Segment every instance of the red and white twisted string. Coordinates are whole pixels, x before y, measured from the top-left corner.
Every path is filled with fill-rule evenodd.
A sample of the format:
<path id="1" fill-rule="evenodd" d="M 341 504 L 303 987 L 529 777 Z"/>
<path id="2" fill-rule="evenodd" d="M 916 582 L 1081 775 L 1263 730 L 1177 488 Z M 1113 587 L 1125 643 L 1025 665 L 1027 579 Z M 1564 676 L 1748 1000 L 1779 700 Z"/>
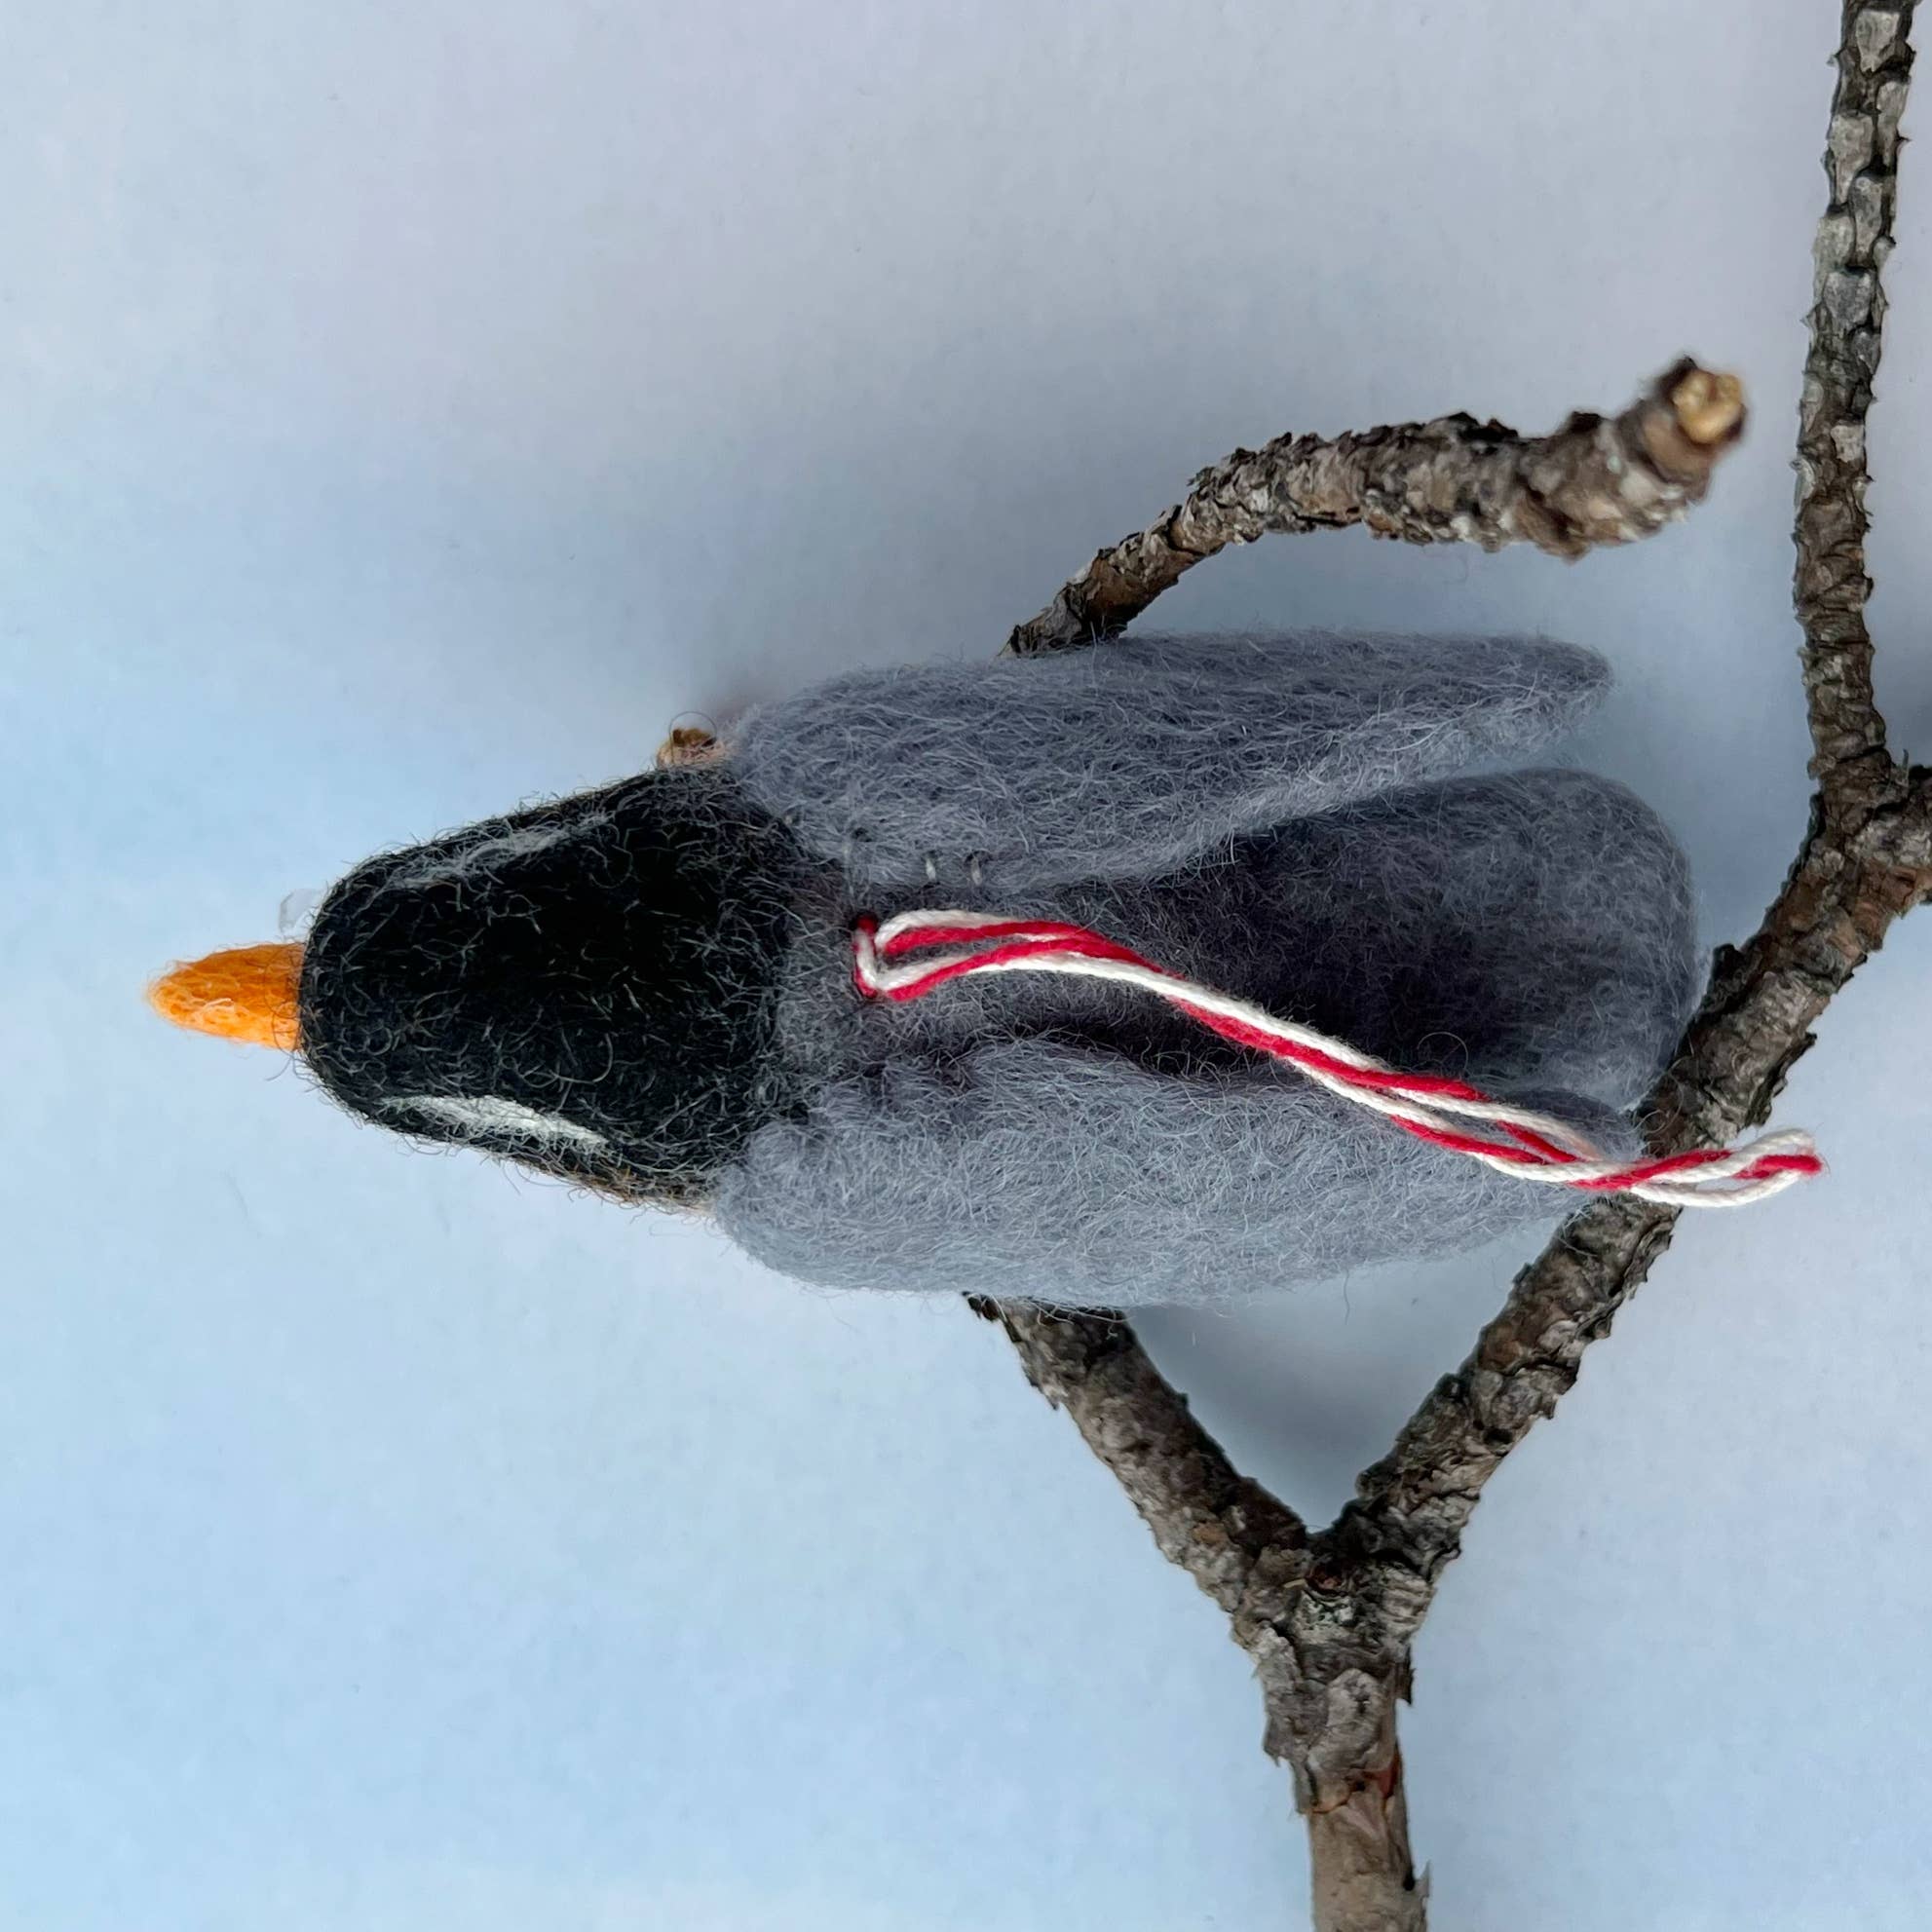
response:
<path id="1" fill-rule="evenodd" d="M 1799 1130 L 1771 1133 L 1739 1149 L 1696 1150 L 1632 1163 L 1615 1160 L 1576 1128 L 1554 1117 L 1502 1103 L 1453 1078 L 1401 1072 L 1345 1043 L 1163 969 L 1122 946 L 1080 926 L 961 911 L 917 910 L 854 928 L 854 980 L 862 995 L 902 1002 L 921 998 L 956 977 L 990 972 L 1046 972 L 1105 981 L 1152 993 L 1223 1038 L 1291 1064 L 1321 1087 L 1385 1117 L 1416 1137 L 1530 1181 L 1592 1193 L 1627 1193 L 1675 1207 L 1734 1207 L 1760 1200 L 1824 1169 L 1810 1137 Z"/>

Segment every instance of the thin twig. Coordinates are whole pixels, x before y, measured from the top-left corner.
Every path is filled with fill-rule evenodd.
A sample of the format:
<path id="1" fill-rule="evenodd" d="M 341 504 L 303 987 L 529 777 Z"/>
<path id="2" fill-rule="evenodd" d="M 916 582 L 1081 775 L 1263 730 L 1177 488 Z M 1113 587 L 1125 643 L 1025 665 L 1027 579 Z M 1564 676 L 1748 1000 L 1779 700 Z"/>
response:
<path id="1" fill-rule="evenodd" d="M 1418 544 L 1466 542 L 1493 550 L 1523 541 L 1564 558 L 1651 535 L 1704 497 L 1714 466 L 1742 431 L 1742 392 L 1734 378 L 1710 373 L 1687 360 L 1677 364 L 1617 417 L 1574 414 L 1557 431 L 1537 439 L 1463 415 L 1325 437 L 1281 436 L 1257 452 L 1241 449 L 1197 474 L 1186 499 L 1142 531 L 1098 553 L 1039 616 L 1013 629 L 1004 648 L 1009 655 L 1034 655 L 1085 644 L 1120 631 L 1190 568 L 1226 548 L 1261 537 L 1364 524 L 1373 534 Z"/>

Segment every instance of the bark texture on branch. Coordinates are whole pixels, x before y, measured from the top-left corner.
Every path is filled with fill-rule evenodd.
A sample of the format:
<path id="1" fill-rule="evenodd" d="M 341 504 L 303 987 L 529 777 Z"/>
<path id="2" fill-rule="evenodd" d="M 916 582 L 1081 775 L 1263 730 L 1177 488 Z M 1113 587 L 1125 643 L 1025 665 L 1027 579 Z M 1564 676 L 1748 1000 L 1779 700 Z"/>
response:
<path id="1" fill-rule="evenodd" d="M 1814 298 L 1800 409 L 1795 602 L 1805 639 L 1806 682 L 1815 753 L 1811 768 L 1829 804 L 1836 807 L 1847 784 L 1856 788 L 1858 765 L 1884 765 L 1884 728 L 1872 692 L 1873 645 L 1864 614 L 1872 587 L 1864 567 L 1867 470 L 1866 428 L 1879 358 L 1886 302 L 1879 272 L 1893 245 L 1900 132 L 1913 58 L 1910 32 L 1915 0 L 1895 0 L 1890 6 L 1848 5 L 1824 162 L 1830 199 L 1814 243 Z"/>
<path id="2" fill-rule="evenodd" d="M 1401 1759 L 1395 1733 L 1395 1697 L 1392 1693 L 1380 1701 L 1381 1720 L 1374 1743 L 1366 1755 L 1369 1775 L 1355 1780 L 1345 1797 L 1325 1807 L 1317 1806 L 1308 1812 L 1313 1917 L 1323 1932 L 1426 1932 L 1427 1875 L 1416 1874 L 1410 1846 Z"/>
<path id="3" fill-rule="evenodd" d="M 1418 544 L 1468 541 L 1491 551 L 1523 541 L 1563 558 L 1651 535 L 1703 497 L 1716 463 L 1741 433 L 1744 412 L 1740 385 L 1686 360 L 1616 418 L 1575 413 L 1555 433 L 1535 439 L 1463 414 L 1329 437 L 1281 436 L 1258 451 L 1239 450 L 1197 474 L 1187 497 L 1143 531 L 1097 554 L 1038 617 L 1012 630 L 1004 650 L 1031 656 L 1088 643 L 1120 631 L 1190 568 L 1226 548 L 1264 537 L 1364 524 L 1373 534 Z"/>
<path id="4" fill-rule="evenodd" d="M 1262 1684 L 1269 1753 L 1288 1763 L 1309 1833 L 1315 1932 L 1425 1932 L 1425 1886 L 1413 1868 L 1394 1713 L 1408 1690 L 1412 1645 L 1487 1481 L 1574 1382 L 1581 1360 L 1671 1240 L 1676 1213 L 1635 1198 L 1601 1200 L 1571 1220 L 1524 1270 L 1462 1367 L 1437 1383 L 1333 1527 L 1318 1533 L 1232 1466 L 1118 1318 L 975 1305 L 1003 1324 L 1036 1387 L 1068 1412 L 1169 1555 L 1226 1612 Z M 1866 439 L 1885 305 L 1878 273 L 1890 248 L 1913 2 L 1845 3 L 1827 154 L 1830 202 L 1817 238 L 1817 283 L 1799 423 L 1796 593 L 1817 792 L 1794 866 L 1750 941 L 1719 951 L 1709 991 L 1648 1112 L 1657 1153 L 1726 1141 L 1763 1120 L 1820 1015 L 1899 917 L 1932 893 L 1932 772 L 1894 760 L 1874 700 L 1864 561 Z M 1233 541 L 1357 522 L 1413 541 L 1534 542 L 1561 556 L 1648 533 L 1696 500 L 1742 413 L 1734 390 L 1685 364 L 1612 424 L 1580 417 L 1539 443 L 1465 417 L 1327 440 L 1286 438 L 1202 473 L 1189 498 L 1140 535 L 1101 554 L 1006 645 L 1014 653 L 1064 649 L 1117 632 L 1193 564 Z"/>
<path id="5" fill-rule="evenodd" d="M 1119 1483 L 1160 1547 L 1229 1615 L 1231 1635 L 1255 1662 L 1266 1713 L 1264 1748 L 1292 1770 L 1298 1806 L 1308 1818 L 1317 1924 L 1322 1932 L 1423 1932 L 1426 1889 L 1412 1858 L 1394 1712 L 1409 1686 L 1406 1643 L 1384 1639 L 1380 1616 L 1363 1621 L 1350 1577 L 1338 1564 L 1335 1533 L 1312 1538 L 1297 1514 L 1234 1467 L 1143 1350 L 1123 1316 L 975 1302 L 974 1311 L 1003 1325 L 1035 1387 L 1068 1414 L 1090 1449 Z"/>

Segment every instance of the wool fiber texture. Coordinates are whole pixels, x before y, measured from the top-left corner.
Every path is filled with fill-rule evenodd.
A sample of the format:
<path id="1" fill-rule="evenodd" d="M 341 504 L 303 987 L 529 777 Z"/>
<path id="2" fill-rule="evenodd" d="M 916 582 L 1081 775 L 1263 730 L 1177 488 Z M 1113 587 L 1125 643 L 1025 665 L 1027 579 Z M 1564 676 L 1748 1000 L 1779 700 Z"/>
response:
<path id="1" fill-rule="evenodd" d="M 994 973 L 956 982 L 910 1005 L 862 998 L 852 981 L 856 918 L 938 905 L 1089 926 L 1177 971 L 1419 1071 L 1440 1071 L 1566 1117 L 1619 1154 L 1639 1146 L 1629 1111 L 1662 1069 L 1700 982 L 1686 866 L 1662 824 L 1622 787 L 1569 770 L 1452 776 L 1531 750 L 1573 724 L 1608 683 L 1594 654 L 1541 640 L 1318 635 L 1132 640 L 1057 658 L 852 674 L 757 712 L 728 739 L 724 764 L 647 777 L 370 862 L 338 887 L 318 917 L 302 983 L 302 1048 L 338 1099 L 385 1125 L 472 1145 L 644 1199 L 704 1203 L 747 1251 L 796 1278 L 840 1288 L 970 1292 L 1080 1307 L 1196 1301 L 1325 1276 L 1405 1253 L 1446 1251 L 1561 1214 L 1563 1197 L 1418 1141 L 1129 988 Z"/>
<path id="2" fill-rule="evenodd" d="M 1231 840 L 1411 781 L 1517 752 L 1569 729 L 1608 687 L 1608 667 L 1595 653 L 1538 638 L 1404 637 L 1312 633 L 1291 639 L 1241 636 L 1135 638 L 1047 658 L 852 672 L 747 718 L 733 737 L 734 761 L 754 799 L 791 825 L 808 849 L 841 865 L 855 884 L 901 889 L 965 881 L 1009 890 L 1090 879 L 1157 877 Z"/>
<path id="3" fill-rule="evenodd" d="M 796 1100 L 773 1042 L 778 966 L 803 872 L 795 844 L 720 771 L 660 773 L 476 825 L 449 838 L 365 862 L 329 892 L 308 936 L 300 993 L 301 1051 L 326 1090 L 364 1118 L 421 1137 L 459 1141 L 619 1193 L 674 1202 L 701 1197 L 757 1126 Z"/>
<path id="4" fill-rule="evenodd" d="M 1083 1307 L 1196 1302 L 1329 1276 L 1408 1253 L 1449 1253 L 1520 1226 L 1551 1226 L 1573 1202 L 1412 1138 L 1279 1065 L 1220 1042 L 1145 995 L 1085 981 L 989 975 L 953 983 L 911 1006 L 871 1002 L 844 1029 L 844 1077 L 818 1068 L 806 1115 L 762 1127 L 725 1177 L 715 1206 L 726 1231 L 775 1269 L 829 1286 L 950 1290 Z M 1630 1112 L 1662 1068 L 1693 1004 L 1699 978 L 1686 869 L 1655 816 L 1623 788 L 1581 773 L 1538 772 L 1414 786 L 1288 826 L 1159 882 L 1092 884 L 1028 898 L 1016 911 L 1093 927 L 1152 958 L 1419 1071 L 1444 1072 L 1572 1120 L 1619 1157 L 1640 1151 Z M 778 1033 L 797 1058 L 838 1036 L 813 991 L 828 975 L 795 971 Z M 816 939 L 829 963 L 845 956 L 841 929 Z"/>

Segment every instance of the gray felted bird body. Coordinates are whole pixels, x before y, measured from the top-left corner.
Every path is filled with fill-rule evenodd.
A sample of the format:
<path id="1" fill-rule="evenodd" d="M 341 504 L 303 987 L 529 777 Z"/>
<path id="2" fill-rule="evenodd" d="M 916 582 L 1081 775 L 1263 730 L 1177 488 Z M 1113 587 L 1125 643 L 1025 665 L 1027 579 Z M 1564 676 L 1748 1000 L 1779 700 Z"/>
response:
<path id="1" fill-rule="evenodd" d="M 923 906 L 1067 924 L 1404 1068 L 1446 1075 L 1571 1122 L 1621 1156 L 1639 1149 L 1630 1113 L 1666 1063 L 1700 979 L 1686 862 L 1656 816 L 1621 786 L 1572 770 L 1485 771 L 1571 728 L 1608 683 L 1595 655 L 1540 639 L 1314 636 L 1136 638 L 1060 657 L 847 674 L 754 713 L 724 737 L 719 756 L 507 816 L 359 867 L 322 904 L 298 966 L 298 1048 L 325 1089 L 359 1115 L 410 1134 L 464 1142 L 632 1198 L 703 1206 L 743 1249 L 785 1273 L 824 1286 L 966 1292 L 1083 1307 L 1197 1301 L 1466 1244 L 1561 1212 L 1563 1197 L 1400 1130 L 1131 985 L 1022 972 L 965 975 L 911 1004 L 872 998 L 854 978 L 854 928 Z"/>

